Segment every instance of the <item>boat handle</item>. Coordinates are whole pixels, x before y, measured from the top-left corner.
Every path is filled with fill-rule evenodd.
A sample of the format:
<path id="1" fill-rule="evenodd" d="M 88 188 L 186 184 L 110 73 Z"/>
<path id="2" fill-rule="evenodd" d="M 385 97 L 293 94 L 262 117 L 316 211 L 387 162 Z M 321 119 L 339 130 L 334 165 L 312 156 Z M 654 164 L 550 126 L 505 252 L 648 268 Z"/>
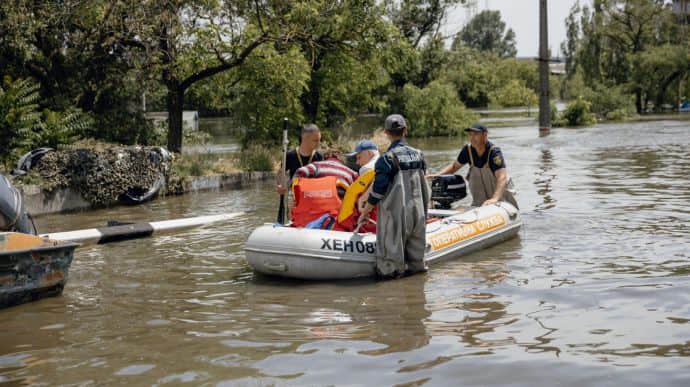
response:
<path id="1" fill-rule="evenodd" d="M 287 265 L 283 263 L 276 263 L 264 261 L 264 266 L 270 270 L 276 271 L 280 271 L 284 272 L 287 271 Z"/>
<path id="2" fill-rule="evenodd" d="M 445 224 L 454 223 L 467 224 L 477 222 L 479 219 L 479 214 L 477 210 L 476 209 L 472 211 L 473 215 L 474 213 L 475 219 L 470 221 L 471 220 L 453 219 L 445 219 L 443 220 L 447 223 Z"/>

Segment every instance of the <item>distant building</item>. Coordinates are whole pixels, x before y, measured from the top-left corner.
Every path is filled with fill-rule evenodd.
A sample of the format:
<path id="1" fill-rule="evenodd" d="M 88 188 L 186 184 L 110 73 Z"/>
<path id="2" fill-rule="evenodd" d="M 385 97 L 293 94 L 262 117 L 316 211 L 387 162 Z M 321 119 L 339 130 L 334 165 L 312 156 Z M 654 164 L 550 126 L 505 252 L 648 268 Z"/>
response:
<path id="1" fill-rule="evenodd" d="M 184 126 L 194 130 L 198 130 L 199 126 L 199 115 L 197 111 L 183 111 L 183 118 L 182 116 L 183 126 Z M 159 125 L 166 125 L 168 117 L 168 112 L 162 112 L 146 112 L 145 115 L 147 119 L 152 120 L 154 124 Z"/>
<path id="2" fill-rule="evenodd" d="M 551 75 L 559 76 L 564 75 L 566 74 L 566 70 L 564 61 L 559 63 L 549 63 L 549 70 Z"/>

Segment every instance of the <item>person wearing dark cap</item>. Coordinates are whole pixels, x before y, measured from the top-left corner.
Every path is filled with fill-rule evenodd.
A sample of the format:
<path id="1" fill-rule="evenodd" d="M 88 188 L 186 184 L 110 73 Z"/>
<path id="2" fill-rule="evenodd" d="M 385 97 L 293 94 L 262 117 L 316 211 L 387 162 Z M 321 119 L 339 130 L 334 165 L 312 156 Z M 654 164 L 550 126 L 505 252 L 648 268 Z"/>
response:
<path id="1" fill-rule="evenodd" d="M 391 141 L 390 148 L 376 161 L 373 187 L 358 222 L 360 224 L 367 220 L 372 209 L 378 205 L 376 268 L 379 275 L 385 278 L 397 278 L 405 274 L 426 271 L 424 256 L 426 241 L 426 217 L 430 194 L 424 177 L 426 165 L 422 152 L 408 145 L 405 139 L 409 127 L 403 116 L 394 114 L 387 117 L 384 125 L 385 133 Z"/>
<path id="2" fill-rule="evenodd" d="M 512 189 L 512 182 L 508 174 L 505 161 L 501 149 L 488 140 L 488 129 L 480 124 L 474 124 L 465 130 L 469 135 L 470 143 L 461 150 L 456 160 L 441 170 L 438 175 L 442 175 L 453 174 L 465 164 L 469 164 L 469 170 L 467 178 L 473 200 L 472 205 L 478 206 L 495 204 L 499 201 L 506 201 L 518 208 Z"/>

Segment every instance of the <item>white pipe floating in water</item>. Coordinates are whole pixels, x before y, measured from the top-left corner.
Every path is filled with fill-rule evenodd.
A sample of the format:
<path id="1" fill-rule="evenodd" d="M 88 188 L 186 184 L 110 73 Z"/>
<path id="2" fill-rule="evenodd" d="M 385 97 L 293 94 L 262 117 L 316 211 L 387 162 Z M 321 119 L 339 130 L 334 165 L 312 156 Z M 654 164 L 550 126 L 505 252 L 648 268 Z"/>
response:
<path id="1" fill-rule="evenodd" d="M 207 224 L 229 220 L 241 215 L 245 214 L 245 212 L 231 213 L 169 220 L 146 223 L 123 224 L 114 226 L 61 232 L 40 235 L 52 240 L 77 242 L 84 244 L 90 244 L 94 243 L 99 244 L 130 239 L 147 237 L 157 232 L 167 231 L 193 227 Z"/>

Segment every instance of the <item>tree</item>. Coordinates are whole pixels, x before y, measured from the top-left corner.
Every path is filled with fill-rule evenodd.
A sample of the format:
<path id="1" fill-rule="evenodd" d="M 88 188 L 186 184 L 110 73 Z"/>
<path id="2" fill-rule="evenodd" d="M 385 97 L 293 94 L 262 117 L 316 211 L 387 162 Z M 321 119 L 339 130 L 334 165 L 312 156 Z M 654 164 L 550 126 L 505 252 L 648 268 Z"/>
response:
<path id="1" fill-rule="evenodd" d="M 467 107 L 486 107 L 490 101 L 489 93 L 501 86 L 501 79 L 496 68 L 499 62 L 499 58 L 494 54 L 485 55 L 475 50 L 461 46 L 459 49 L 454 50 L 449 62 L 441 79 L 454 85 L 459 98 Z"/>
<path id="2" fill-rule="evenodd" d="M 419 87 L 423 87 L 433 80 L 439 75 L 441 68 L 446 62 L 446 56 L 443 38 L 440 33 L 440 28 L 448 11 L 459 4 L 465 4 L 465 0 L 405 0 L 398 2 L 389 2 L 386 13 L 398 33 L 392 35 L 393 43 L 384 54 L 384 64 L 392 83 L 390 110 L 398 110 L 402 108 L 401 91 L 406 84 L 412 82 Z"/>
<path id="3" fill-rule="evenodd" d="M 298 24 L 304 28 L 296 39 L 311 67 L 307 90 L 300 96 L 306 119 L 310 121 L 326 124 L 334 114 L 347 114 L 347 110 L 338 98 L 349 94 L 348 99 L 353 103 L 371 94 L 372 90 L 379 86 L 375 83 L 362 83 L 355 80 L 376 78 L 381 59 L 379 52 L 380 47 L 387 44 L 391 32 L 389 27 L 382 17 L 383 9 L 375 0 L 344 0 L 336 2 L 322 2 L 316 1 L 308 7 L 304 7 Z"/>
<path id="4" fill-rule="evenodd" d="M 219 107 L 224 107 L 233 112 L 233 118 L 244 130 L 243 145 L 248 146 L 250 142 L 259 143 L 279 143 L 282 128 L 279 124 L 283 117 L 288 117 L 291 124 L 305 122 L 299 98 L 306 89 L 309 76 L 310 66 L 298 48 L 294 46 L 287 50 L 280 52 L 271 44 L 263 46 L 250 55 L 242 67 L 218 76 L 219 79 L 214 79 L 212 84 L 224 91 L 223 96 L 218 102 Z"/>
<path id="5" fill-rule="evenodd" d="M 41 108 L 63 111 L 75 106 L 88 113 L 93 113 L 99 130 L 89 133 L 94 137 L 126 143 L 134 142 L 146 128 L 143 116 L 132 104 L 137 98 L 136 72 L 134 68 L 134 57 L 125 52 L 121 43 L 130 38 L 123 27 L 128 17 L 128 10 L 122 2 L 111 2 L 103 0 L 67 1 L 50 1 L 13 0 L 0 3 L 0 68 L 4 74 L 17 78 L 31 77 L 39 83 L 41 97 L 38 102 Z"/>
<path id="6" fill-rule="evenodd" d="M 510 107 L 525 106 L 530 108 L 538 103 L 538 98 L 533 90 L 525 86 L 524 82 L 517 79 L 513 79 L 497 90 L 490 92 L 489 95 L 491 102 L 502 107 Z"/>
<path id="7" fill-rule="evenodd" d="M 653 47 L 633 55 L 632 60 L 633 67 L 632 84 L 633 89 L 642 91 L 642 106 L 643 110 L 647 111 L 647 103 L 650 99 L 653 100 L 655 109 L 660 111 L 661 105 L 667 102 L 673 102 L 673 98 L 667 98 L 669 86 L 680 81 L 686 74 L 690 73 L 690 56 L 686 46 L 672 45 L 663 45 L 665 46 Z"/>
<path id="8" fill-rule="evenodd" d="M 403 37 L 416 49 L 426 37 L 431 36 L 438 35 L 442 23 L 448 10 L 459 3 L 464 3 L 464 0 L 404 0 L 399 2 L 390 2 L 388 13 L 394 25 L 398 27 Z"/>
<path id="9" fill-rule="evenodd" d="M 404 113 L 410 123 L 411 128 L 410 135 L 419 137 L 434 136 L 454 136 L 460 134 L 461 129 L 468 126 L 477 119 L 477 115 L 465 109 L 464 105 L 458 99 L 453 86 L 439 81 L 433 81 L 427 87 L 420 89 L 412 85 L 406 85 L 403 92 L 405 100 L 405 109 Z"/>
<path id="10" fill-rule="evenodd" d="M 561 43 L 561 51 L 565 60 L 566 77 L 570 77 L 574 74 L 575 64 L 576 66 L 575 59 L 577 53 L 578 45 L 580 38 L 580 27 L 578 23 L 577 16 L 581 11 L 579 0 L 571 7 L 568 17 L 567 17 L 565 22 L 566 30 L 566 41 Z"/>
<path id="11" fill-rule="evenodd" d="M 438 79 L 442 71 L 446 66 L 449 60 L 449 53 L 445 50 L 443 38 L 440 35 L 436 35 L 428 40 L 419 51 L 419 63 L 420 61 L 419 71 L 413 79 L 413 83 L 418 87 L 424 87 L 434 80 Z"/>
<path id="12" fill-rule="evenodd" d="M 569 36 L 568 46 L 578 46 L 575 60 L 582 69 L 585 83 L 592 86 L 597 83 L 630 84 L 636 97 L 636 109 L 642 113 L 644 91 L 638 84 L 630 83 L 633 72 L 632 58 L 651 47 L 665 43 L 672 39 L 673 34 L 670 29 L 672 16 L 662 0 L 594 0 L 592 11 L 586 6 L 582 8 L 580 23 L 583 38 L 578 42 L 571 41 L 576 37 Z"/>
<path id="13" fill-rule="evenodd" d="M 142 69 L 159 75 L 161 83 L 167 88 L 168 126 L 168 149 L 180 153 L 182 145 L 182 113 L 186 91 L 196 83 L 228 70 L 241 66 L 253 51 L 267 42 L 279 40 L 290 35 L 283 29 L 286 7 L 278 6 L 273 8 L 270 2 L 257 1 L 253 2 L 209 1 L 200 0 L 186 1 L 155 0 L 142 8 L 135 0 L 127 0 L 131 13 L 127 16 L 126 26 L 132 39 L 122 42 L 143 58 Z"/>
<path id="14" fill-rule="evenodd" d="M 480 51 L 489 51 L 495 53 L 501 57 L 514 57 L 517 53 L 515 37 L 514 31 L 509 28 L 506 32 L 506 25 L 501 19 L 500 11 L 495 11 L 485 10 L 476 15 L 457 35 L 454 40 L 452 46 L 454 50 L 461 46 L 465 46 L 476 49 Z"/>

